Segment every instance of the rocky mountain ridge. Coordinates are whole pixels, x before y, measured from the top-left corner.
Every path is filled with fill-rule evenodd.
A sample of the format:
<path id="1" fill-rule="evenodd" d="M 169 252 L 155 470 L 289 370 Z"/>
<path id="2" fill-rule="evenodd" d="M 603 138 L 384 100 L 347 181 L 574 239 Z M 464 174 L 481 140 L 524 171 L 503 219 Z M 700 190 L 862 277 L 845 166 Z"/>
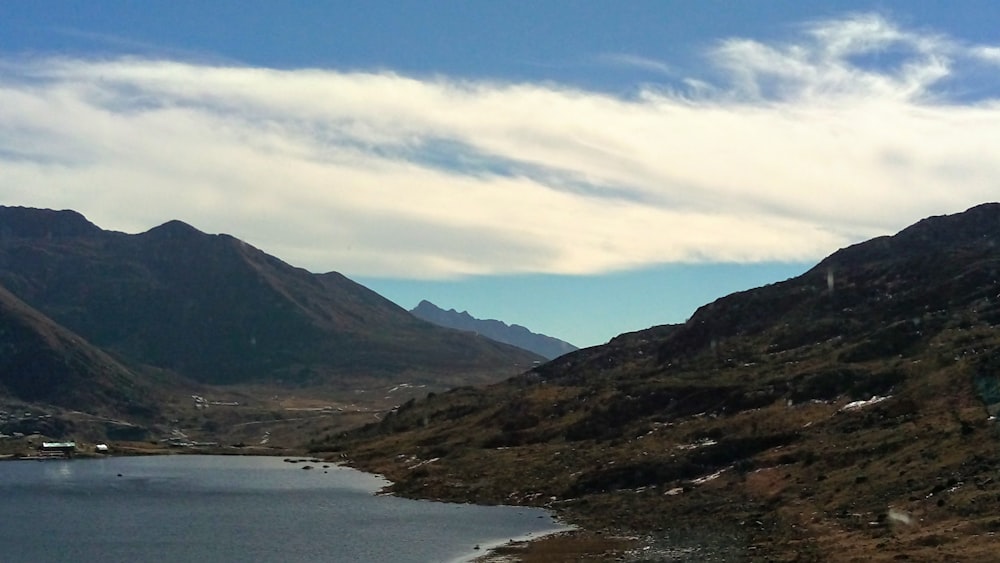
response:
<path id="1" fill-rule="evenodd" d="M 136 235 L 103 230 L 76 212 L 0 206 L 0 294 L 2 298 L 0 346 L 0 388 L 9 398 L 127 417 L 137 409 L 153 409 L 153 403 L 189 402 L 191 388 L 204 385 L 311 390 L 309 396 L 340 397 L 347 401 L 390 402 L 391 398 L 367 399 L 357 393 L 406 384 L 408 389 L 442 390 L 454 386 L 496 381 L 526 370 L 542 358 L 535 354 L 476 335 L 449 330 L 424 322 L 372 291 L 335 272 L 315 274 L 290 265 L 226 234 L 210 235 L 180 221 L 172 221 Z M 225 424 L 205 421 L 200 413 L 195 423 L 217 429 Z"/>
<path id="2" fill-rule="evenodd" d="M 176 220 L 136 235 L 102 231 L 77 213 L 0 207 L 0 284 L 60 324 L 129 361 L 169 369 L 197 381 L 222 384 L 271 378 L 302 385 L 337 376 L 413 373 L 468 373 L 474 380 L 513 374 L 531 365 L 537 356 L 472 335 L 456 334 L 413 318 L 405 310 L 337 273 L 315 274 L 289 265 L 229 235 L 209 235 Z"/>
<path id="3" fill-rule="evenodd" d="M 499 320 L 475 318 L 466 311 L 458 312 L 454 309 L 445 310 L 426 300 L 422 300 L 410 313 L 419 318 L 440 326 L 480 334 L 496 341 L 508 344 L 530 351 L 550 360 L 567 353 L 577 350 L 578 348 L 569 343 L 553 337 L 533 332 L 523 326 L 515 324 L 511 325 Z"/>

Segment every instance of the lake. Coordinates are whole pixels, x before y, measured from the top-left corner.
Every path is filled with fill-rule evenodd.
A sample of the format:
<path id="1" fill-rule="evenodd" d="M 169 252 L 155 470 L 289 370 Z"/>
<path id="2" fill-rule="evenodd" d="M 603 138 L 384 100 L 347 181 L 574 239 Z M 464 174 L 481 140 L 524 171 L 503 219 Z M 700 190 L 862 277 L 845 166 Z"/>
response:
<path id="1" fill-rule="evenodd" d="M 543 510 L 515 507 L 495 507 L 420 501 L 373 494 L 387 483 L 381 477 L 338 466 L 310 463 L 312 470 L 272 457 L 175 455 L 46 461 L 0 461 L 0 559 L 20 562 L 255 561 L 434 562 L 468 561 L 490 546 L 564 529 Z"/>

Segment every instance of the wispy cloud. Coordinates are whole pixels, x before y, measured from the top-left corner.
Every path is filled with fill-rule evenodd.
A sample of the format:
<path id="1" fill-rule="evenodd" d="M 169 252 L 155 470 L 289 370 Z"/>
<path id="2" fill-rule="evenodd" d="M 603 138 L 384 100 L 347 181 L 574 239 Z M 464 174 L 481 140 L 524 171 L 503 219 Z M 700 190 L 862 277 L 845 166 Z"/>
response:
<path id="1" fill-rule="evenodd" d="M 599 56 L 597 60 L 601 63 L 609 65 L 631 68 L 666 75 L 674 75 L 675 73 L 669 65 L 659 60 L 632 54 L 622 53 L 606 53 Z"/>
<path id="2" fill-rule="evenodd" d="M 711 54 L 715 63 L 729 71 L 737 92 L 745 96 L 801 103 L 813 98 L 847 100 L 860 98 L 914 101 L 931 94 L 935 83 L 953 74 L 952 56 L 962 54 L 963 49 L 953 42 L 940 36 L 906 32 L 880 16 L 864 14 L 842 20 L 815 22 L 804 27 L 803 42 L 789 44 L 770 45 L 747 39 L 731 39 L 722 42 Z M 884 57 L 882 64 L 865 65 L 863 59 Z"/>
<path id="3" fill-rule="evenodd" d="M 78 209 L 103 227 L 135 232 L 176 217 L 206 230 L 232 233 L 290 262 L 319 271 L 335 269 L 353 275 L 438 277 L 517 272 L 594 273 L 667 262 L 805 260 L 818 258 L 847 243 L 895 230 L 925 215 L 957 211 L 995 197 L 1000 165 L 992 151 L 1000 124 L 1000 106 L 995 97 L 966 103 L 949 99 L 945 86 L 959 80 L 966 66 L 992 59 L 1000 48 L 905 30 L 878 16 L 862 15 L 808 25 L 794 43 L 767 44 L 747 39 L 725 39 L 708 55 L 724 78 L 688 77 L 697 88 L 680 93 L 646 89 L 630 99 L 550 84 L 469 81 L 454 77 L 417 78 L 385 72 L 265 69 L 140 58 L 8 60 L 0 62 L 0 198 L 4 203 Z M 865 58 L 887 53 L 884 65 Z"/>

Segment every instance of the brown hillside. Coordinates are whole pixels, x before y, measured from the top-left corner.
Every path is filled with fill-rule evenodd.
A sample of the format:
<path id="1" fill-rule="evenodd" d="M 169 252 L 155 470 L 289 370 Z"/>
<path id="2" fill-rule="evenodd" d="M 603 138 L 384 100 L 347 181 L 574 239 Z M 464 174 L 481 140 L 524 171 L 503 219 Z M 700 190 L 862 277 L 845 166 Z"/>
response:
<path id="1" fill-rule="evenodd" d="M 403 494 L 482 502 L 520 503 L 553 507 L 574 523 L 642 538 L 644 560 L 668 560 L 682 552 L 688 560 L 814 561 L 995 561 L 1000 523 L 994 511 L 1000 492 L 997 412 L 1000 397 L 1000 204 L 987 204 L 954 216 L 929 218 L 899 233 L 841 250 L 798 278 L 722 298 L 698 310 L 685 325 L 656 327 L 618 337 L 606 345 L 574 352 L 487 390 L 459 389 L 403 406 L 380 423 L 349 434 L 315 440 L 314 450 L 337 450 L 362 467 L 387 474 Z"/>

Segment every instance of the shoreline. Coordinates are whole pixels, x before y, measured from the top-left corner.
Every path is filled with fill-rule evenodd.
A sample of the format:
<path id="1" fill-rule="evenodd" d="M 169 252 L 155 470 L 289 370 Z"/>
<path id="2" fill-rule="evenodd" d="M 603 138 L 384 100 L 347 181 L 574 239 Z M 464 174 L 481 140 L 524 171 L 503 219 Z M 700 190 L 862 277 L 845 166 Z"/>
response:
<path id="1" fill-rule="evenodd" d="M 659 549 L 660 542 L 654 538 L 593 522 L 589 526 L 564 508 L 530 504 L 478 503 L 474 501 L 417 492 L 401 492 L 397 487 L 398 482 L 391 479 L 386 471 L 379 471 L 372 466 L 361 463 L 341 452 L 338 459 L 330 459 L 330 452 L 315 452 L 317 456 L 350 468 L 382 477 L 387 483 L 379 494 L 436 502 L 519 507 L 544 510 L 556 524 L 566 527 L 542 534 L 497 540 L 488 544 L 479 544 L 479 549 L 449 563 L 578 563 L 585 560 L 598 561 L 630 561 L 629 557 L 637 557 L 662 552 L 676 552 L 674 548 Z"/>
<path id="2" fill-rule="evenodd" d="M 640 540 L 574 527 L 572 529 L 555 532 L 535 537 L 514 539 L 495 545 L 490 545 L 487 552 L 469 561 L 469 563 L 574 563 L 582 559 L 603 560 L 610 558 L 622 560 L 639 547 Z"/>
<path id="3" fill-rule="evenodd" d="M 563 527 L 537 532 L 530 532 L 524 535 L 504 540 L 500 539 L 493 541 L 478 544 L 470 552 L 451 561 L 448 563 L 498 563 L 511 560 L 503 558 L 502 552 L 506 548 L 516 545 L 525 545 L 554 536 L 573 532 L 577 529 L 569 525 Z"/>
<path id="4" fill-rule="evenodd" d="M 13 438 L 6 442 L 0 450 L 0 461 L 22 460 L 31 461 L 54 459 L 68 460 L 113 457 L 168 455 L 231 455 L 279 457 L 313 458 L 317 457 L 307 453 L 304 448 L 284 448 L 257 446 L 196 446 L 184 447 L 133 441 L 107 442 L 110 448 L 108 452 L 97 452 L 94 448 L 95 444 L 86 442 L 78 442 L 78 449 L 69 455 L 57 455 L 45 456 L 39 454 L 40 450 L 36 441 L 29 441 L 25 438 Z"/>

